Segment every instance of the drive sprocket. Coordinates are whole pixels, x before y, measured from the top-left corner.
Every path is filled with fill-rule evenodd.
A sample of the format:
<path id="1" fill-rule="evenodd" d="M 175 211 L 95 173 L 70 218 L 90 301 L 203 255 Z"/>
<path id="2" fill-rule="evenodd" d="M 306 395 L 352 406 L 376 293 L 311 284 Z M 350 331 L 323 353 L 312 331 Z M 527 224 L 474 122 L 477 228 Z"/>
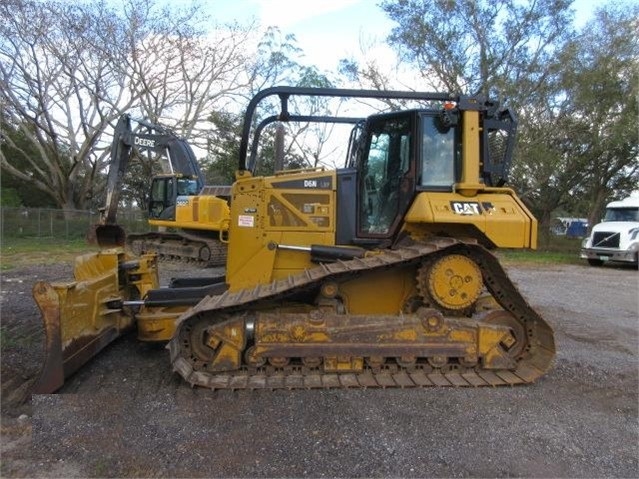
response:
<path id="1" fill-rule="evenodd" d="M 438 255 L 433 258 L 427 258 L 418 270 L 417 279 L 417 287 L 425 306 L 434 307 L 447 314 L 470 316 L 473 312 L 475 304 L 482 292 L 484 286 L 480 267 L 470 257 L 457 253 L 444 255 Z"/>

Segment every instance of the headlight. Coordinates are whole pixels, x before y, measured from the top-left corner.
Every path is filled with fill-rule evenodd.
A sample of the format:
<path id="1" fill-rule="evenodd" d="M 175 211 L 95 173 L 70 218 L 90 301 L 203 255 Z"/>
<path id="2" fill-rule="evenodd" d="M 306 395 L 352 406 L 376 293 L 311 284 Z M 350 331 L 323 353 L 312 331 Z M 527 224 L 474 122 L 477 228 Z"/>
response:
<path id="1" fill-rule="evenodd" d="M 590 237 L 587 237 L 583 239 L 581 245 L 582 248 L 586 248 L 590 239 Z"/>

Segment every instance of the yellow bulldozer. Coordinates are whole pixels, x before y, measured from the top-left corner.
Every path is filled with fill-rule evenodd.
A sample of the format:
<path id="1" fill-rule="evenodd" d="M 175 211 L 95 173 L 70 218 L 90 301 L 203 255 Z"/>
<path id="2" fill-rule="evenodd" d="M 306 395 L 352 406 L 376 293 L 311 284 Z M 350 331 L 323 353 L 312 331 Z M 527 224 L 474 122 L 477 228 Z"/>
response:
<path id="1" fill-rule="evenodd" d="M 155 254 L 133 256 L 121 248 L 105 249 L 76 259 L 74 282 L 54 284 L 37 283 L 33 290 L 47 330 L 46 363 L 34 391 L 46 393 L 57 390 L 68 376 L 126 329 L 135 326 L 140 341 L 168 342 L 172 368 L 192 385 L 216 389 L 466 386 L 509 385 L 534 382 L 550 368 L 555 354 L 553 329 L 525 301 L 490 250 L 497 248 L 536 248 L 537 222 L 513 190 L 504 186 L 512 157 L 517 123 L 513 112 L 484 97 L 436 93 L 276 87 L 260 91 L 248 104 L 240 146 L 239 166 L 231 192 L 228 254 L 225 273 L 219 277 L 176 279 L 167 287 L 159 287 Z M 375 114 L 355 123 L 350 137 L 345 167 L 334 170 L 319 168 L 276 172 L 271 176 L 255 176 L 247 154 L 255 109 L 265 98 L 279 99 L 279 113 L 267 121 L 312 121 L 308 116 L 289 112 L 290 97 L 311 97 L 415 100 L 420 108 Z M 343 121 L 325 116 L 317 121 Z"/>

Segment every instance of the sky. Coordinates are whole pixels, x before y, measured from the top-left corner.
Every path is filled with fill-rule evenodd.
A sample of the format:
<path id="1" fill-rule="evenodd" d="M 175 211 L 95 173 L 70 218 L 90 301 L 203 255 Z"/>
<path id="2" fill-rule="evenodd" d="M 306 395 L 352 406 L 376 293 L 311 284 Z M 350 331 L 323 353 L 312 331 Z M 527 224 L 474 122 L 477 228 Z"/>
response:
<path id="1" fill-rule="evenodd" d="M 383 43 L 394 25 L 378 5 L 381 0 L 204 0 L 214 18 L 221 22 L 236 21 L 243 23 L 254 17 L 264 26 L 278 26 L 283 34 L 294 33 L 298 45 L 304 52 L 307 65 L 315 65 L 322 71 L 334 71 L 340 59 L 360 55 L 360 44 Z M 610 0 L 576 0 L 573 5 L 576 12 L 576 24 L 581 27 L 592 14 L 595 8 L 610 2 Z M 374 50 L 377 55 L 394 56 L 388 47 L 379 46 Z"/>
<path id="2" fill-rule="evenodd" d="M 336 72 L 340 59 L 353 57 L 362 59 L 361 44 L 366 44 L 369 56 L 374 56 L 379 65 L 387 65 L 392 69 L 396 62 L 396 54 L 384 43 L 395 23 L 390 20 L 379 6 L 382 0 L 200 0 L 216 22 L 223 23 L 236 21 L 241 24 L 256 20 L 262 27 L 278 26 L 282 34 L 295 34 L 297 45 L 304 53 L 303 63 L 307 66 L 314 66 L 324 73 Z M 575 0 L 573 7 L 576 12 L 575 22 L 577 27 L 583 26 L 597 6 L 602 5 L 612 0 Z M 415 81 L 414 75 L 407 71 L 402 74 L 402 78 L 396 77 L 398 84 L 393 86 L 397 89 L 413 89 L 409 86 Z M 349 110 L 347 114 L 356 115 L 363 113 Z M 372 43 L 376 46 L 372 49 L 368 48 Z M 335 85 L 346 88 L 351 85 Z M 344 154 L 335 154 L 341 159 Z"/>
<path id="3" fill-rule="evenodd" d="M 393 24 L 377 5 L 378 1 L 374 0 L 210 0 L 204 4 L 208 5 L 214 18 L 222 22 L 237 20 L 241 23 L 255 17 L 262 26 L 277 26 L 283 34 L 294 33 L 299 47 L 303 50 L 307 65 L 315 65 L 321 70 L 335 70 L 340 59 L 360 54 L 360 41 L 368 43 L 377 40 L 382 41 L 389 32 Z"/>

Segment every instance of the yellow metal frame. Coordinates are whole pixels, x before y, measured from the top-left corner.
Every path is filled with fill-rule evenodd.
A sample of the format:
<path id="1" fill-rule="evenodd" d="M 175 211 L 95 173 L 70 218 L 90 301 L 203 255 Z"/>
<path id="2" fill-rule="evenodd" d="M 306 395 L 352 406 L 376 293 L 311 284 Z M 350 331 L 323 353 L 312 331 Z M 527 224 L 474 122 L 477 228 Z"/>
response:
<path id="1" fill-rule="evenodd" d="M 493 188 L 485 187 L 471 198 L 458 193 L 446 192 L 425 192 L 419 193 L 405 215 L 405 229 L 415 234 L 434 234 L 447 229 L 451 232 L 456 232 L 461 236 L 473 237 L 472 228 L 492 242 L 498 248 L 528 248 L 535 249 L 537 245 L 537 220 L 510 188 Z M 455 204 L 466 205 L 466 212 L 455 211 Z"/>
<path id="2" fill-rule="evenodd" d="M 175 220 L 167 220 L 154 218 L 150 218 L 148 222 L 152 226 L 202 230 L 220 231 L 222 233 L 228 231 L 230 213 L 230 209 L 226 200 L 215 196 L 204 195 L 202 196 L 186 196 L 178 197 L 177 204 L 175 210 Z M 221 239 L 226 235 L 220 234 Z"/>

